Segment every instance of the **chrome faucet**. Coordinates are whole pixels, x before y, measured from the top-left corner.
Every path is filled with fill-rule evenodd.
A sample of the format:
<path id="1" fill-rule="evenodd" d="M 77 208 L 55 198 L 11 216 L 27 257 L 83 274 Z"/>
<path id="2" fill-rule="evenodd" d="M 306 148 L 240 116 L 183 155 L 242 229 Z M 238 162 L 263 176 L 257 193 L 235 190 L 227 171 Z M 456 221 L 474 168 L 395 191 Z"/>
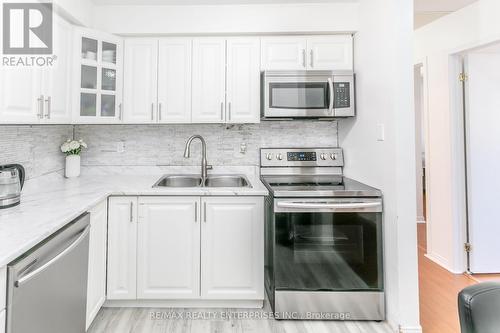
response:
<path id="1" fill-rule="evenodd" d="M 207 170 L 211 170 L 212 169 L 212 165 L 207 165 L 206 148 L 206 143 L 203 137 L 199 135 L 193 135 L 187 140 L 184 153 L 184 158 L 189 158 L 190 156 L 190 146 L 192 142 L 194 139 L 198 139 L 201 141 L 202 147 L 201 173 L 202 182 L 202 186 L 205 186 L 205 182 L 207 178 Z"/>

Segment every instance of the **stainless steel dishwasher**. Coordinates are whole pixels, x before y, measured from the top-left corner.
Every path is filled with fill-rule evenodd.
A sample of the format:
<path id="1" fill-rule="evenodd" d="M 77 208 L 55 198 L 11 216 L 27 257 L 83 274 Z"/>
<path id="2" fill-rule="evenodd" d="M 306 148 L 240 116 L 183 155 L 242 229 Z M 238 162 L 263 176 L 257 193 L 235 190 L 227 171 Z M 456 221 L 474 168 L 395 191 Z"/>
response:
<path id="1" fill-rule="evenodd" d="M 46 333 L 85 333 L 85 327 L 88 259 L 89 235 L 90 226 L 89 221 L 89 216 L 87 212 L 54 234 L 8 265 L 7 314 L 7 333 L 25 333 L 29 332 Z"/>

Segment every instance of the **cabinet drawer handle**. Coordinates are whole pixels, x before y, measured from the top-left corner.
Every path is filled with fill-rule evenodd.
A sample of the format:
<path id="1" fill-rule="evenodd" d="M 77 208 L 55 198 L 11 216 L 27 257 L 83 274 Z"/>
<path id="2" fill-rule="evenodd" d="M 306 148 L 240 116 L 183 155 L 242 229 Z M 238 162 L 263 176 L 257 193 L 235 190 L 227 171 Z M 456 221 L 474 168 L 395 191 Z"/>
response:
<path id="1" fill-rule="evenodd" d="M 46 119 L 50 119 L 51 117 L 51 96 L 48 96 L 46 100 L 45 101 L 47 104 L 47 114 L 45 116 Z"/>
<path id="2" fill-rule="evenodd" d="M 39 95 L 41 96 L 37 99 L 38 105 L 38 113 L 37 115 L 39 119 L 42 119 L 44 114 L 44 97 L 43 95 Z"/>
<path id="3" fill-rule="evenodd" d="M 195 224 L 198 220 L 198 213 L 197 215 L 198 211 L 198 202 L 195 202 Z"/>
<path id="4" fill-rule="evenodd" d="M 206 224 L 207 220 L 207 215 L 206 202 L 204 202 L 204 221 Z"/>
<path id="5" fill-rule="evenodd" d="M 130 222 L 133 222 L 133 202 L 130 202 Z"/>

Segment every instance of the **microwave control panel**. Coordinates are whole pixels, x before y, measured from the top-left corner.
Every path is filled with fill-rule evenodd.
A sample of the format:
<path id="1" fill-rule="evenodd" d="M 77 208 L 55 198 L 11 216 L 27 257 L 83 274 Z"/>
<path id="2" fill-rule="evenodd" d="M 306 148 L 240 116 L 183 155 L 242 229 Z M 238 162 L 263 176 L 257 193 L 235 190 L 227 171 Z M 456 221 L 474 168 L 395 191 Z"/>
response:
<path id="1" fill-rule="evenodd" d="M 334 85 L 334 93 L 335 97 L 334 102 L 334 108 L 338 109 L 339 108 L 348 108 L 351 106 L 350 99 L 350 83 L 348 82 L 335 82 Z"/>

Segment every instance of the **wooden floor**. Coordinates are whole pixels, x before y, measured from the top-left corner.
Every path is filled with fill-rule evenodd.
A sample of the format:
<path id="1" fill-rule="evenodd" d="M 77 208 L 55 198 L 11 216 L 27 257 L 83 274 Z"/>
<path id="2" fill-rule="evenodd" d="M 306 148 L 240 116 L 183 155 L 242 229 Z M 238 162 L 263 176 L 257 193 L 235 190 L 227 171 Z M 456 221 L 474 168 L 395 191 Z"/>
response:
<path id="1" fill-rule="evenodd" d="M 220 319 L 222 312 L 234 311 L 242 316 L 257 312 L 262 315 L 271 311 L 268 302 L 263 309 L 172 309 L 128 308 L 102 308 L 87 333 L 181 333 L 303 333 L 389 333 L 393 332 L 386 323 L 366 322 L 313 321 L 280 321 L 272 319 Z M 184 317 L 189 315 L 204 313 L 206 314 L 215 312 L 218 314 L 209 319 L 188 319 Z M 170 313 L 181 313 L 184 318 L 167 319 Z M 160 319 L 152 319 L 150 314 L 156 311 L 160 312 Z"/>
<path id="2" fill-rule="evenodd" d="M 458 315 L 457 298 L 459 291 L 467 286 L 478 283 L 464 274 L 453 274 L 425 257 L 426 245 L 425 238 L 425 224 L 418 224 L 419 283 L 420 301 L 420 320 L 424 333 L 459 333 L 460 331 Z"/>

